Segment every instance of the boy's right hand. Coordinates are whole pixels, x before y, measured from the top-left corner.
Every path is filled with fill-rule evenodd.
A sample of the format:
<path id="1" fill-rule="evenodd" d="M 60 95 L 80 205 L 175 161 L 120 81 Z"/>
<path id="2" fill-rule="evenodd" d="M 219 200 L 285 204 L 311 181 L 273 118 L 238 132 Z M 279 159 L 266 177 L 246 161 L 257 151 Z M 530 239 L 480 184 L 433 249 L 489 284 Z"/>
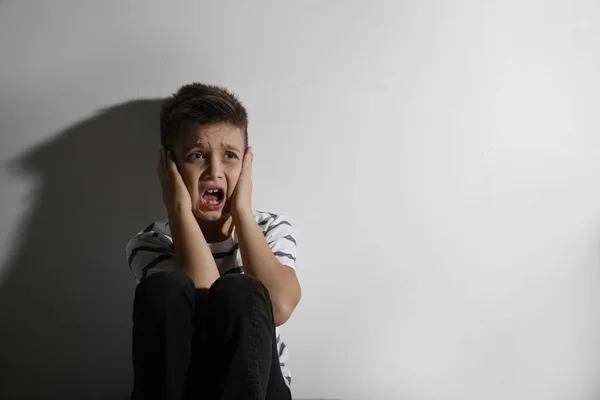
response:
<path id="1" fill-rule="evenodd" d="M 161 186 L 163 201 L 168 213 L 176 212 L 178 213 L 192 210 L 191 196 L 175 163 L 171 152 L 167 151 L 165 147 L 161 145 L 159 152 L 159 156 L 157 168 L 157 172 Z"/>

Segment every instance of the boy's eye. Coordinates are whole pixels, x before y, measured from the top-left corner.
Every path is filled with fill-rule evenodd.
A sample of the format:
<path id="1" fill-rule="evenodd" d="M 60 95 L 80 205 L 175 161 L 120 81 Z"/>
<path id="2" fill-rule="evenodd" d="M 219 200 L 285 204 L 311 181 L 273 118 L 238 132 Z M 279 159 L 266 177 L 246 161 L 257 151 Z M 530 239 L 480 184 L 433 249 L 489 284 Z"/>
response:
<path id="1" fill-rule="evenodd" d="M 187 156 L 187 159 L 194 160 L 199 159 L 203 159 L 204 157 L 204 155 L 200 153 L 192 153 Z"/>
<path id="2" fill-rule="evenodd" d="M 233 159 L 238 159 L 238 158 L 237 154 L 229 152 L 227 153 L 226 154 L 226 158 Z"/>

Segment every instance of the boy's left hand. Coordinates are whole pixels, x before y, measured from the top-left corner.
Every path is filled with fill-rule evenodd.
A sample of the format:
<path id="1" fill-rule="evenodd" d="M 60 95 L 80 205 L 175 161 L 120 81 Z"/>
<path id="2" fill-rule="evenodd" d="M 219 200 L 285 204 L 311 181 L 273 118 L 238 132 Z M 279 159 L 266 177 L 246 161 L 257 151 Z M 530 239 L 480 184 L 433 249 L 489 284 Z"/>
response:
<path id="1" fill-rule="evenodd" d="M 232 196 L 231 205 L 231 212 L 233 217 L 236 218 L 244 214 L 252 214 L 252 171 L 253 153 L 251 147 L 247 147 L 243 159 L 241 172 Z"/>

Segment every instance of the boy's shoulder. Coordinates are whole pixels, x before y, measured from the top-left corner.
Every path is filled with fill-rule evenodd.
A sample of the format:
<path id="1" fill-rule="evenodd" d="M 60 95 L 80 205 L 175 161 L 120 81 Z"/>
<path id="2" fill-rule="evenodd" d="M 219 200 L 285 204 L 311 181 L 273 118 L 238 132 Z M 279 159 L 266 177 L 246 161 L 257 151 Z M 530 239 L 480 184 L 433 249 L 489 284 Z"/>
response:
<path id="1" fill-rule="evenodd" d="M 280 213 L 276 213 L 258 210 L 253 210 L 254 217 L 259 226 L 267 226 L 280 223 L 284 221 L 289 224 L 286 217 Z"/>
<path id="2" fill-rule="evenodd" d="M 254 216 L 258 225 L 267 239 L 273 239 L 282 236 L 294 236 L 295 233 L 292 225 L 289 221 L 286 216 L 276 213 L 257 210 L 254 210 Z"/>
<path id="3" fill-rule="evenodd" d="M 136 236 L 139 235 L 150 233 L 156 233 L 169 234 L 170 232 L 169 222 L 167 218 L 162 220 L 157 220 L 153 222 L 148 225 L 143 229 L 138 232 Z"/>

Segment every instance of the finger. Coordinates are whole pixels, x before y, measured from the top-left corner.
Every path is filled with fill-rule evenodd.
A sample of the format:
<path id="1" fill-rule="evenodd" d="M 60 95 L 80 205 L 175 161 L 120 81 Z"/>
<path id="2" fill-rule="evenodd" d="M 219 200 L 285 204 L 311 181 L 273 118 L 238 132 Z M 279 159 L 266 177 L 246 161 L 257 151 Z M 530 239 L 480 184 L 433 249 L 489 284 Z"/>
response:
<path id="1" fill-rule="evenodd" d="M 169 150 L 167 157 L 167 165 L 168 163 L 167 169 L 170 173 L 171 178 L 178 179 L 182 179 L 181 174 L 175 160 L 173 153 Z"/>
<path id="2" fill-rule="evenodd" d="M 172 156 L 171 155 L 171 151 L 165 148 L 164 151 L 164 161 L 165 171 L 170 171 L 171 161 Z"/>
<path id="3" fill-rule="evenodd" d="M 253 159 L 253 154 L 252 147 L 249 146 L 246 150 L 245 157 L 245 163 L 247 167 L 249 163 L 251 166 Z"/>
<path id="4" fill-rule="evenodd" d="M 253 154 L 251 149 L 250 147 L 247 151 L 244 162 L 243 169 L 244 174 L 249 177 L 252 175 Z"/>
<path id="5" fill-rule="evenodd" d="M 171 156 L 170 155 L 171 151 L 165 147 L 163 145 L 162 150 L 162 155 L 163 165 L 165 169 L 165 171 L 168 171 L 170 164 L 170 160 Z"/>
<path id="6" fill-rule="evenodd" d="M 163 174 L 164 166 L 163 152 L 163 148 L 161 145 L 158 151 L 158 156 L 156 169 L 158 174 L 161 175 Z"/>

